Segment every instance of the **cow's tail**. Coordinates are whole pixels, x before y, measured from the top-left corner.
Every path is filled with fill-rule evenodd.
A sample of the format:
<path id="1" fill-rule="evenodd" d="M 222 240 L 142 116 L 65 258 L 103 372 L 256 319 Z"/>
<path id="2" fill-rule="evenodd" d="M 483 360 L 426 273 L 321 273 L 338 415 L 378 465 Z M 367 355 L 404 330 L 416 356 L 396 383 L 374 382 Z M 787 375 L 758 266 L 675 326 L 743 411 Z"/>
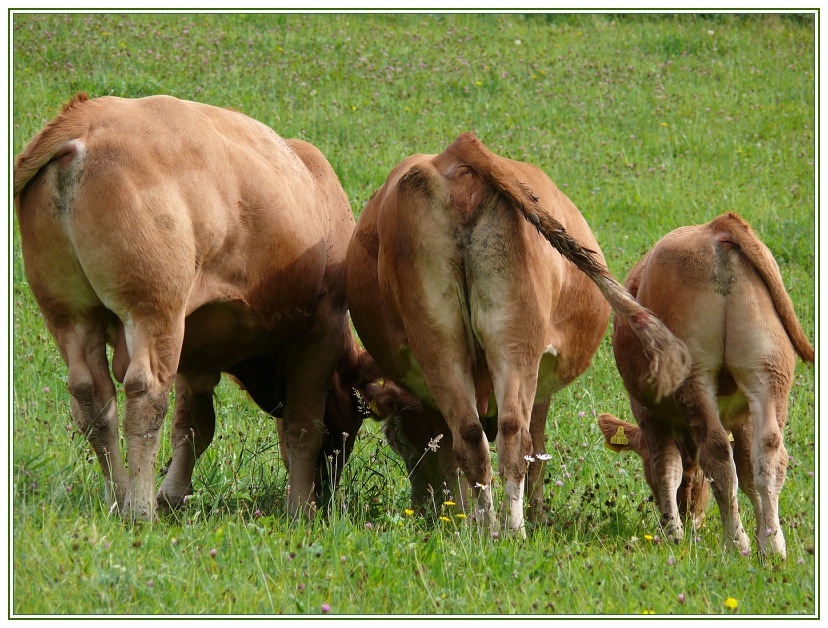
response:
<path id="1" fill-rule="evenodd" d="M 492 153 L 471 133 L 465 133 L 459 137 L 449 149 L 461 156 L 483 178 L 509 200 L 518 213 L 535 226 L 539 233 L 563 256 L 583 272 L 594 282 L 621 320 L 629 325 L 641 342 L 650 363 L 650 374 L 649 381 L 655 388 L 657 400 L 671 394 L 686 378 L 690 371 L 691 362 L 689 352 L 685 344 L 673 335 L 654 314 L 642 306 L 612 276 L 607 268 L 596 256 L 595 252 L 582 246 L 568 234 L 563 225 L 540 206 L 538 197 L 508 170 L 500 165 L 501 159 Z"/>
<path id="2" fill-rule="evenodd" d="M 779 317 L 797 353 L 805 362 L 814 363 L 815 355 L 814 349 L 807 338 L 794 311 L 791 299 L 785 288 L 776 262 L 771 253 L 745 221 L 733 212 L 718 217 L 709 224 L 716 236 L 738 246 L 744 256 L 748 259 L 767 287 Z"/>
<path id="3" fill-rule="evenodd" d="M 88 94 L 80 92 L 64 105 L 61 114 L 46 125 L 27 145 L 17 157 L 14 164 L 13 195 L 16 199 L 28 182 L 36 175 L 38 171 L 50 162 L 72 152 L 74 148 L 70 141 L 79 137 L 82 132 L 82 128 L 66 124 L 66 113 L 80 104 L 88 100 Z"/>

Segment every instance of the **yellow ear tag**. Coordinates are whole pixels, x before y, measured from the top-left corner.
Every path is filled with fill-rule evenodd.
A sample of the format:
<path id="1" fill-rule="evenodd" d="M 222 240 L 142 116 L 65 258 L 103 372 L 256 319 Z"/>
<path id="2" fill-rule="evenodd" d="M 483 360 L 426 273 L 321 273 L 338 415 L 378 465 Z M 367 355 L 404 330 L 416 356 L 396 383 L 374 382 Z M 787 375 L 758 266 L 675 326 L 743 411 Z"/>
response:
<path id="1" fill-rule="evenodd" d="M 734 438 L 732 433 L 730 430 L 728 433 L 728 438 L 729 442 L 734 442 Z"/>
<path id="2" fill-rule="evenodd" d="M 376 399 L 375 397 L 368 405 L 368 406 L 371 411 L 375 416 L 379 417 L 379 410 L 377 404 Z"/>
<path id="3" fill-rule="evenodd" d="M 610 439 L 610 444 L 623 445 L 629 445 L 629 440 L 625 434 L 623 426 L 618 426 L 616 433 Z"/>

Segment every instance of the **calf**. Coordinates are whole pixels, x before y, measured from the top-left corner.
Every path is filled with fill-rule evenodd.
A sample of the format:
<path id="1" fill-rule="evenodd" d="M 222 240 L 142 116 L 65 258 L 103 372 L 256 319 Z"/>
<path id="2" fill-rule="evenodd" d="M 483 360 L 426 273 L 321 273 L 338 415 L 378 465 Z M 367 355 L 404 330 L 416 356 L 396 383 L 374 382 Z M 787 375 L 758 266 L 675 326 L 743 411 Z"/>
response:
<path id="1" fill-rule="evenodd" d="M 506 528 L 523 534 L 523 499 L 525 475 L 533 453 L 542 452 L 546 405 L 551 394 L 568 384 L 587 368 L 608 324 L 610 305 L 639 333 L 652 363 L 651 382 L 665 395 L 687 374 L 687 349 L 610 277 L 592 232 L 576 208 L 537 167 L 492 155 L 472 134 L 463 134 L 440 155 L 413 155 L 397 165 L 363 210 L 347 254 L 347 295 L 353 323 L 364 344 L 386 376 L 400 384 L 445 424 L 443 445 L 451 455 L 441 459 L 442 473 L 452 475 L 459 466 L 472 489 L 478 518 L 493 524 L 492 473 L 485 422 L 496 428 L 500 474 L 509 506 Z M 430 438 L 437 437 L 432 425 L 417 425 L 413 416 L 397 438 L 425 429 Z"/>
<path id="2" fill-rule="evenodd" d="M 743 220 L 730 212 L 704 225 L 682 227 L 666 235 L 635 265 L 624 284 L 640 303 L 654 312 L 688 346 L 692 359 L 692 373 L 673 393 L 661 399 L 647 379 L 647 362 L 630 330 L 623 324 L 614 325 L 613 349 L 640 432 L 624 427 L 632 447 L 642 455 L 647 480 L 652 488 L 668 536 L 678 540 L 683 534 L 681 507 L 687 492 L 703 494 L 705 476 L 709 477 L 722 520 L 726 544 L 746 552 L 751 546 L 741 522 L 736 496 L 737 483 L 750 496 L 756 515 L 759 551 L 786 556 L 785 540 L 779 524 L 778 497 L 786 475 L 787 453 L 782 441 L 787 415 L 787 404 L 797 354 L 811 364 L 815 353 L 801 329 L 772 254 Z M 626 425 L 605 414 L 600 418 L 605 436 Z M 728 443 L 728 430 L 733 430 L 733 453 Z M 704 475 L 695 471 L 696 462 Z"/>
<path id="3" fill-rule="evenodd" d="M 237 375 L 262 406 L 279 416 L 285 462 L 289 468 L 288 512 L 314 512 L 314 481 L 325 434 L 325 402 L 338 362 L 344 374 L 355 354 L 345 306 L 344 258 L 355 223 L 347 199 L 332 168 L 318 150 L 302 140 L 283 140 L 273 130 L 240 113 L 161 95 L 133 100 L 108 97 L 91 100 L 81 93 L 25 147 L 14 163 L 14 197 L 26 275 L 46 324 L 68 366 L 72 418 L 94 449 L 104 474 L 107 504 L 129 518 L 151 520 L 156 514 L 155 472 L 160 430 L 168 408 L 170 390 L 176 382 L 176 401 L 172 431 L 173 458 L 157 497 L 164 506 L 176 506 L 190 489 L 194 462 L 212 440 L 215 419 L 211 394 L 223 371 Z M 111 370 L 126 392 L 123 427 L 129 472 L 120 453 L 118 412 L 106 352 L 107 341 L 115 346 Z M 357 427 L 335 428 L 354 436 Z"/>

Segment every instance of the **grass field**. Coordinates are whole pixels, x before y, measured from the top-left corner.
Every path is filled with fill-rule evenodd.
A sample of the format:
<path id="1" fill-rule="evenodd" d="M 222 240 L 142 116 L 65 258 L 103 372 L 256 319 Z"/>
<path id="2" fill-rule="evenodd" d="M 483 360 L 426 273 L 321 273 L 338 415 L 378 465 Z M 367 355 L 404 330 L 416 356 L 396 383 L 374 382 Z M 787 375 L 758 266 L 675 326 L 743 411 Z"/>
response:
<path id="1" fill-rule="evenodd" d="M 493 152 L 539 165 L 578 206 L 596 234 L 611 269 L 620 279 L 659 237 L 681 225 L 705 222 L 728 210 L 746 218 L 774 253 L 807 336 L 815 340 L 816 211 L 815 180 L 815 23 L 813 15 L 625 15 L 413 14 L 401 15 L 35 14 L 11 14 L 13 155 L 78 91 L 132 97 L 162 93 L 240 110 L 288 137 L 302 137 L 323 150 L 340 177 L 356 216 L 396 162 L 415 152 L 440 152 L 462 131 L 474 131 Z M 366 421 L 327 518 L 304 524 L 288 521 L 282 511 L 286 474 L 277 453 L 275 426 L 245 395 L 223 380 L 216 397 L 218 436 L 195 470 L 196 495 L 177 521 L 135 526 L 106 515 L 100 473 L 87 444 L 71 425 L 65 367 L 41 320 L 24 276 L 19 244 L 10 210 L 12 328 L 10 613 L 15 615 L 122 614 L 524 614 L 671 614 L 818 615 L 817 442 L 814 369 L 798 364 L 785 440 L 791 459 L 779 506 L 789 549 L 786 562 L 724 553 L 715 505 L 701 530 L 677 544 L 664 543 L 638 458 L 617 456 L 604 449 L 594 416 L 604 411 L 631 418 L 607 336 L 588 372 L 553 400 L 547 431 L 546 493 L 552 508 L 552 525 L 531 530 L 526 541 L 484 538 L 457 520 L 433 523 L 406 516 L 408 488 L 403 465 L 382 443 L 377 425 Z M 740 494 L 745 525 L 754 528 L 749 502 Z"/>

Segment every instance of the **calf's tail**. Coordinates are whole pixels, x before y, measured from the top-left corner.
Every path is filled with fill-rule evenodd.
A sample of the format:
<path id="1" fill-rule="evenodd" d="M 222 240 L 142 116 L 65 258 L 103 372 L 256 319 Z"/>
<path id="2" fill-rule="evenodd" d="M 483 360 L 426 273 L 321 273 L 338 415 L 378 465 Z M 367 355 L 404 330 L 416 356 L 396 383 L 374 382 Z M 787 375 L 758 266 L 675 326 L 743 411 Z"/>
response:
<path id="1" fill-rule="evenodd" d="M 650 382 L 656 391 L 657 400 L 669 395 L 685 380 L 690 371 L 691 362 L 689 352 L 685 344 L 673 335 L 654 314 L 639 304 L 622 285 L 617 282 L 592 250 L 583 247 L 567 233 L 563 225 L 540 206 L 538 197 L 506 168 L 501 165 L 502 159 L 492 153 L 471 133 L 465 133 L 458 137 L 449 149 L 455 152 L 483 178 L 509 200 L 514 209 L 535 227 L 542 236 L 562 255 L 593 281 L 616 313 L 634 332 L 639 339 L 650 363 Z"/>
<path id="2" fill-rule="evenodd" d="M 751 263 L 766 285 L 781 321 L 798 355 L 806 362 L 813 364 L 815 357 L 814 349 L 805 335 L 794 311 L 792 302 L 786 290 L 775 260 L 770 252 L 747 223 L 735 213 L 729 212 L 714 219 L 710 225 L 721 241 L 727 241 L 738 246 L 743 254 Z"/>

